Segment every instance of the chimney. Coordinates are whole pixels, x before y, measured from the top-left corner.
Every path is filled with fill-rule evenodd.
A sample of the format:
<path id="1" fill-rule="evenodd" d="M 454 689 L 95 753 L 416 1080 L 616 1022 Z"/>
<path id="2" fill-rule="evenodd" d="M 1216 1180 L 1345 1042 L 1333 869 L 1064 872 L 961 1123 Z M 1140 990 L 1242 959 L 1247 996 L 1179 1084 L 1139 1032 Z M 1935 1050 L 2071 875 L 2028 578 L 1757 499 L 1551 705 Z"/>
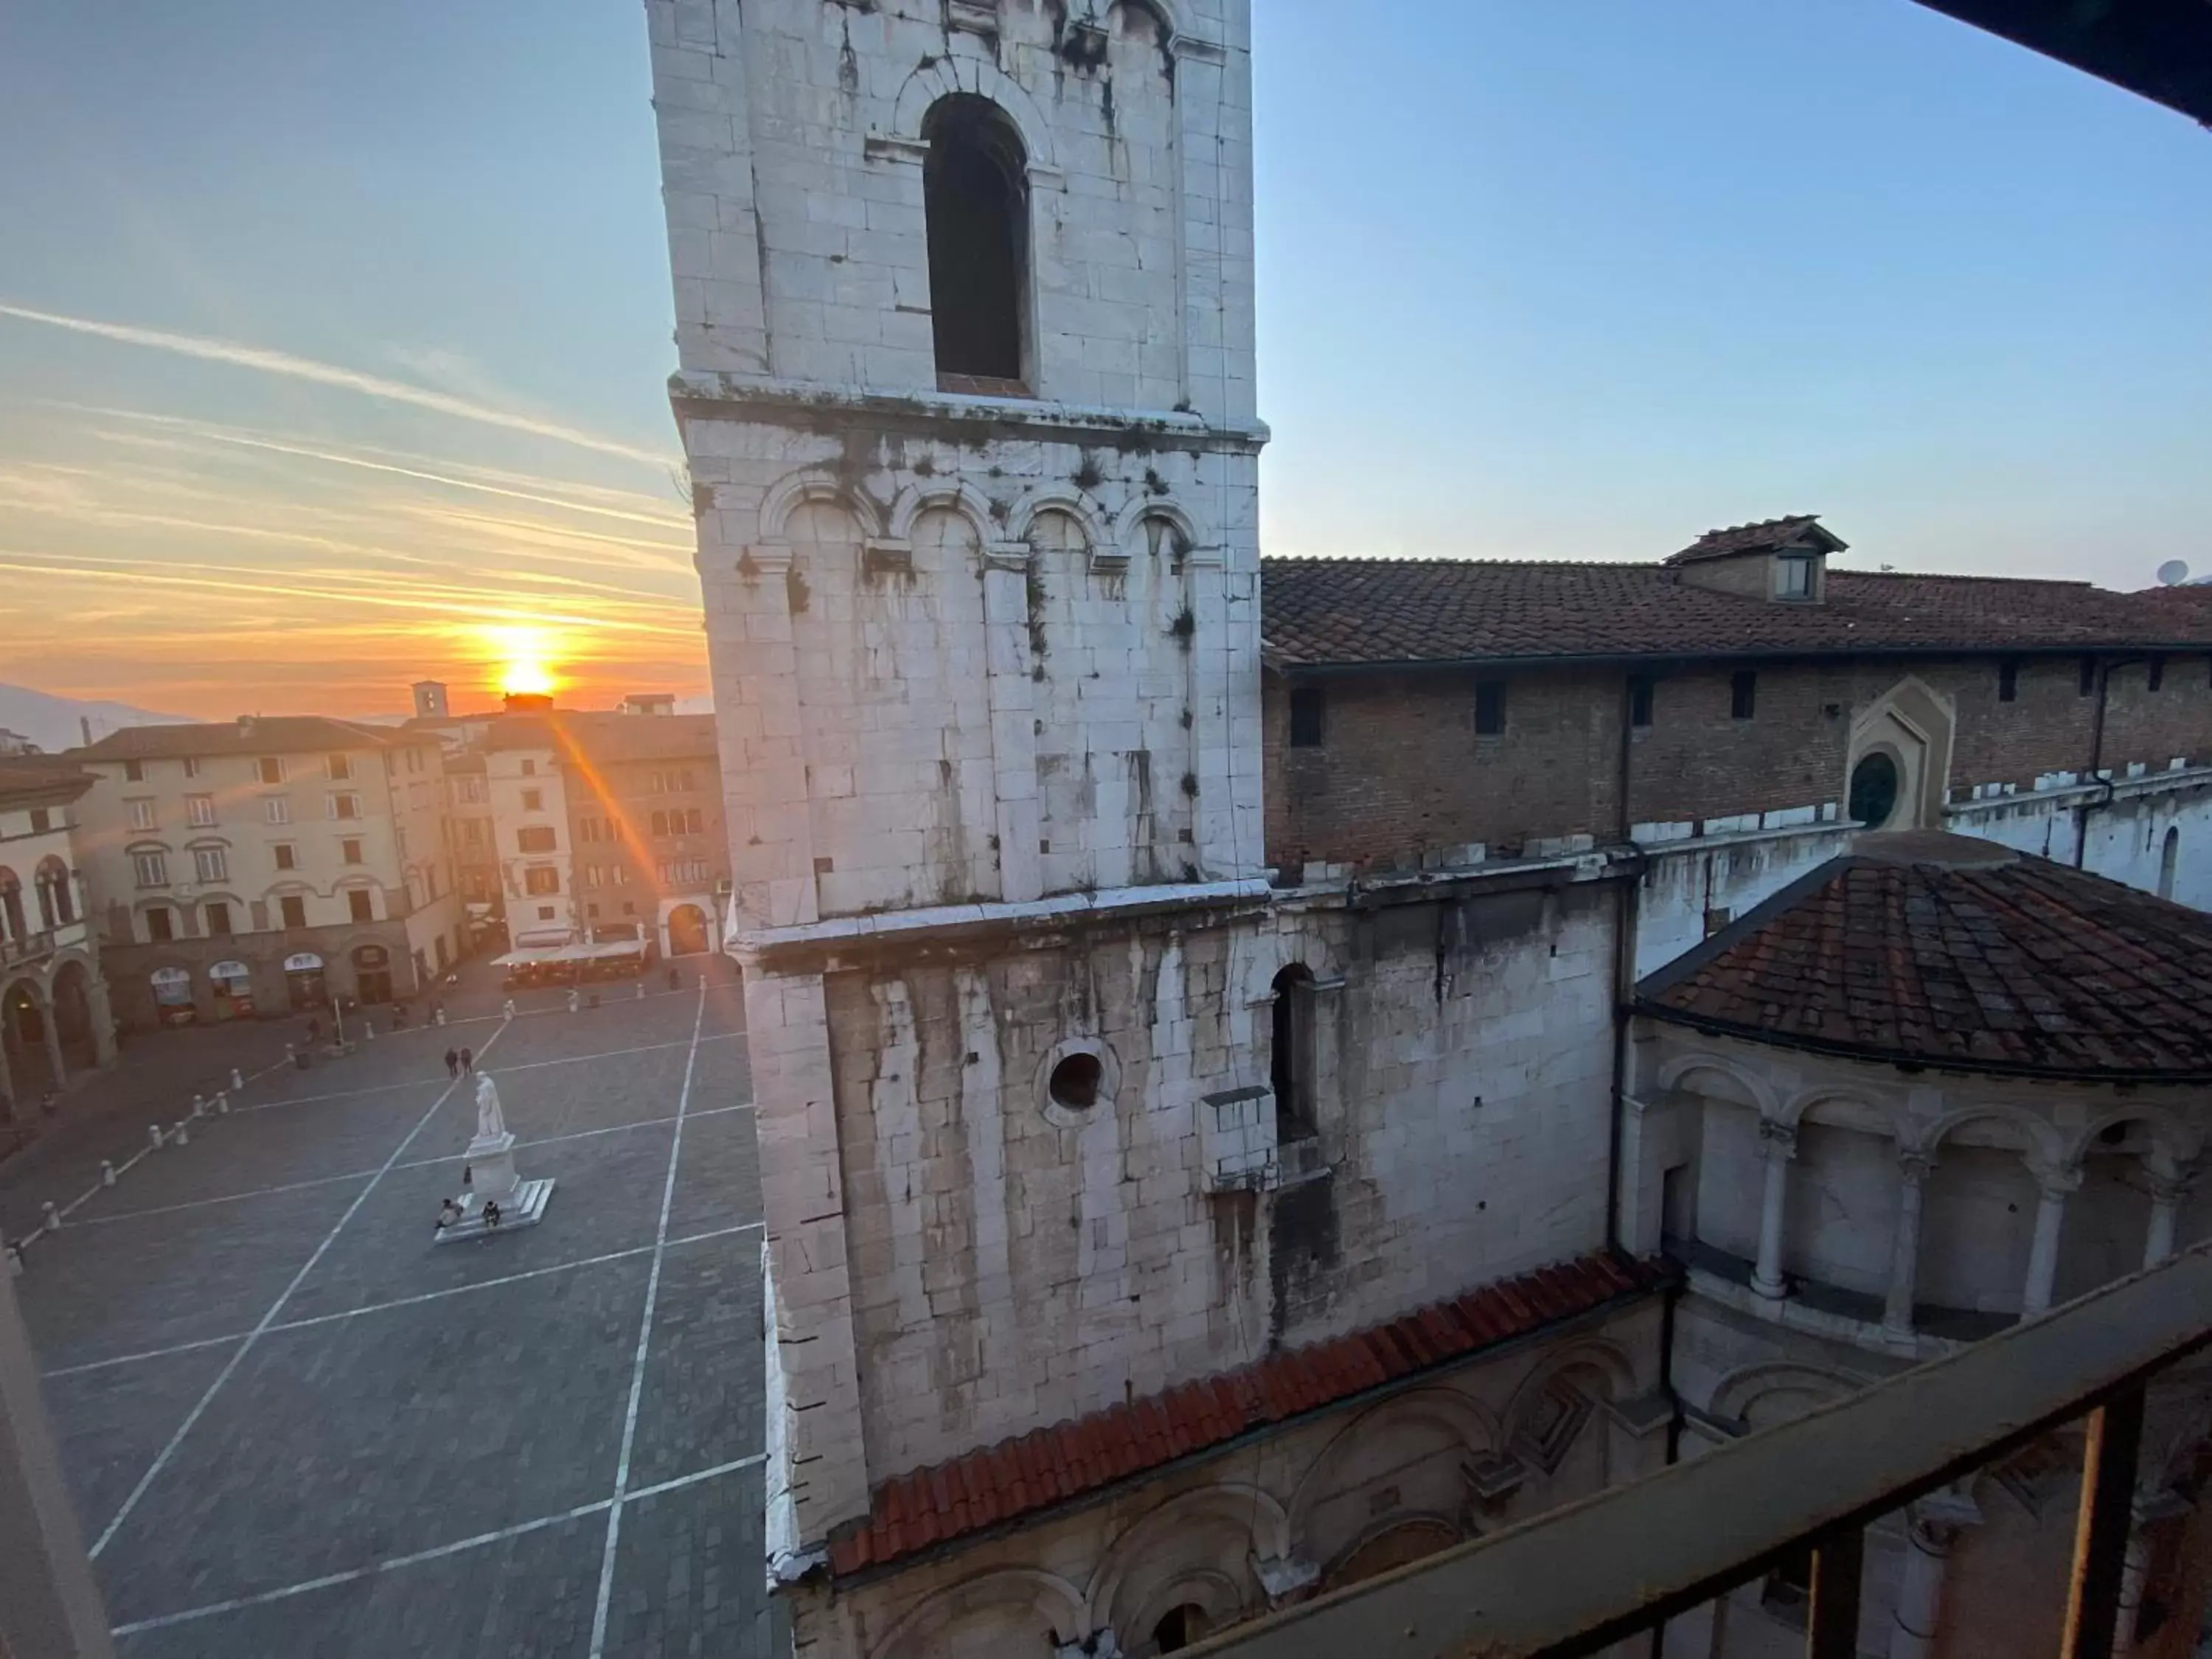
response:
<path id="1" fill-rule="evenodd" d="M 251 736 L 255 729 L 258 717 L 252 714 L 246 714 L 237 717 L 236 723 L 237 729 L 240 736 Z"/>
<path id="2" fill-rule="evenodd" d="M 88 748 L 92 745 L 93 740 L 88 716 L 80 714 L 80 729 L 82 745 Z"/>

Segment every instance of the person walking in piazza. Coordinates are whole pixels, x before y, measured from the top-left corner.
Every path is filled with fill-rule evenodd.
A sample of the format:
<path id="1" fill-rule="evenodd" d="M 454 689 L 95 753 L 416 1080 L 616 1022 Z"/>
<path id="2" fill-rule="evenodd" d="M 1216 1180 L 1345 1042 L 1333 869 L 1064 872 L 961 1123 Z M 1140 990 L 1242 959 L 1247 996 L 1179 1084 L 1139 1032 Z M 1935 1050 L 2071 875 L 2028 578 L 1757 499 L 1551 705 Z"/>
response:
<path id="1" fill-rule="evenodd" d="M 460 1056 L 456 1049 L 449 1048 L 445 1053 L 444 1059 L 450 1079 L 457 1079 L 460 1074 Z"/>
<path id="2" fill-rule="evenodd" d="M 465 1047 L 459 1050 L 459 1060 L 462 1074 L 467 1076 L 475 1076 L 473 1050 Z"/>

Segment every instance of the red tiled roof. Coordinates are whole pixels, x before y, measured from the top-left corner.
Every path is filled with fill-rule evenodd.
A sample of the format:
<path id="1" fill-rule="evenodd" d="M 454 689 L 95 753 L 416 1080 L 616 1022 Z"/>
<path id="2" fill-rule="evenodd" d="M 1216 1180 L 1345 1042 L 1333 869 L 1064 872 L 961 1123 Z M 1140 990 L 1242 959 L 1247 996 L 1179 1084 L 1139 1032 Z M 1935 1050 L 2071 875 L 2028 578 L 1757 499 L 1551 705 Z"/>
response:
<path id="1" fill-rule="evenodd" d="M 1970 837 L 1918 831 L 1862 836 L 1851 853 L 1826 864 L 1639 984 L 1636 1006 L 1645 1014 L 1726 1035 L 1875 1060 L 2012 1075 L 2176 1081 L 2212 1079 L 2212 916 L 2082 872 Z"/>
<path id="2" fill-rule="evenodd" d="M 873 1491 L 870 1515 L 838 1528 L 829 1543 L 833 1574 L 853 1573 L 1101 1488 L 1182 1458 L 1596 1309 L 1613 1298 L 1648 1290 L 1657 1279 L 1649 1267 L 1595 1255 L 1486 1286 L 1382 1325 L 1301 1349 L 1281 1351 L 1252 1364 L 1000 1443 L 885 1482 Z"/>
<path id="3" fill-rule="evenodd" d="M 1869 653 L 2112 648 L 2212 649 L 2212 603 L 2172 598 L 2180 588 L 2124 594 L 2082 582 L 1828 570 L 1822 602 L 1783 602 L 1718 592 L 1683 581 L 1678 569 L 1651 563 L 1273 558 L 1263 561 L 1262 633 L 1270 662 L 1285 668 L 1606 658 L 1840 655 Z"/>
<path id="4" fill-rule="evenodd" d="M 1669 565 L 1754 552 L 1771 552 L 1790 546 L 1813 545 L 1829 552 L 1843 550 L 1848 545 L 1818 524 L 1817 514 L 1772 519 L 1723 529 L 1710 530 L 1697 541 L 1667 560 Z"/>

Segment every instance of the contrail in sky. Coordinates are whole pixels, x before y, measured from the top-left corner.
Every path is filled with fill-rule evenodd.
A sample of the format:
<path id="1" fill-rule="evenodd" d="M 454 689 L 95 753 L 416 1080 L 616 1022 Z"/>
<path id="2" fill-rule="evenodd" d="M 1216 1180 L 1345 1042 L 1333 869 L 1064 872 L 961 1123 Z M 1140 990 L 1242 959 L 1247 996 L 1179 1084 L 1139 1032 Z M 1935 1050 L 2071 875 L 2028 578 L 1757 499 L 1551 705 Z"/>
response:
<path id="1" fill-rule="evenodd" d="M 50 313 L 0 301 L 0 314 L 125 343 L 139 345 L 205 361 L 227 364 L 349 391 L 388 401 L 408 404 L 465 420 L 524 433 L 665 470 L 674 458 L 556 422 L 472 402 L 433 390 L 279 351 L 220 340 Z"/>

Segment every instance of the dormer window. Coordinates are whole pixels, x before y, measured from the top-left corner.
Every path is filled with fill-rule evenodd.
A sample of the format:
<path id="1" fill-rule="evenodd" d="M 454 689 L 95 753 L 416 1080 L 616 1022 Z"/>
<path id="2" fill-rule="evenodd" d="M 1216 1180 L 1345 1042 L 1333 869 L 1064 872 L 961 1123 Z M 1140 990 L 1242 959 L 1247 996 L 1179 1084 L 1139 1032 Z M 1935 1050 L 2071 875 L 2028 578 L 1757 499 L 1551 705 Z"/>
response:
<path id="1" fill-rule="evenodd" d="M 1826 558 L 1845 550 L 1846 544 L 1819 525 L 1816 515 L 1799 515 L 1711 531 L 1664 562 L 1677 580 L 1687 585 L 1751 599 L 1815 605 L 1824 598 Z"/>

